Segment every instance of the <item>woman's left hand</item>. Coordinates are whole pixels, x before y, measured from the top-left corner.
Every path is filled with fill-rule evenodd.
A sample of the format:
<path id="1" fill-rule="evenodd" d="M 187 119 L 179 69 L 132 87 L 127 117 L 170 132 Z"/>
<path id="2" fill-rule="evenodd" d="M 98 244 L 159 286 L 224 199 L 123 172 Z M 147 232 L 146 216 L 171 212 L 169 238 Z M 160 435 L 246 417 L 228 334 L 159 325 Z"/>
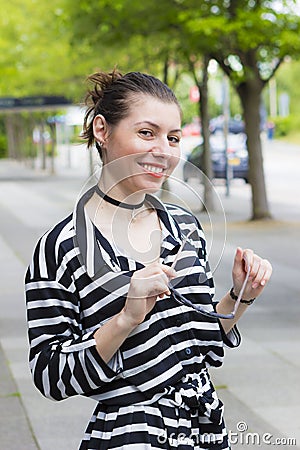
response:
<path id="1" fill-rule="evenodd" d="M 238 295 L 242 287 L 249 265 L 250 267 L 250 272 L 248 281 L 243 294 L 243 300 L 249 300 L 257 297 L 260 295 L 270 278 L 272 273 L 272 267 L 269 261 L 258 256 L 250 249 L 241 249 L 239 246 L 236 251 L 232 272 L 234 293 Z"/>

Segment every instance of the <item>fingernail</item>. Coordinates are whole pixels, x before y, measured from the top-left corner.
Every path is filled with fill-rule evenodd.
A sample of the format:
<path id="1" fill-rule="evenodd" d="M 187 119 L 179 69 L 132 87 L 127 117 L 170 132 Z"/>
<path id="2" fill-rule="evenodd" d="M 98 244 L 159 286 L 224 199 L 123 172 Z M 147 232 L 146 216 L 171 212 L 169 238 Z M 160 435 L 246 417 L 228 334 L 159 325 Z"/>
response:
<path id="1" fill-rule="evenodd" d="M 267 283 L 266 282 L 265 280 L 262 280 L 260 284 L 263 286 Z"/>
<path id="2" fill-rule="evenodd" d="M 258 283 L 253 283 L 252 286 L 253 290 L 254 289 L 258 287 Z"/>

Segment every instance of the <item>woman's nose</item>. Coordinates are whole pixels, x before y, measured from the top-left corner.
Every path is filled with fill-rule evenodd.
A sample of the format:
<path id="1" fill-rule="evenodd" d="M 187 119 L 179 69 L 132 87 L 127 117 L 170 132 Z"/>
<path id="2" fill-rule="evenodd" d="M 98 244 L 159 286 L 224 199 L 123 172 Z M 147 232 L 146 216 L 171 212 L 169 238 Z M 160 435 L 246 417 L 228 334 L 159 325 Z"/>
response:
<path id="1" fill-rule="evenodd" d="M 157 156 L 162 156 L 167 157 L 171 156 L 171 150 L 170 143 L 168 138 L 161 138 L 157 144 L 154 149 L 154 154 Z"/>

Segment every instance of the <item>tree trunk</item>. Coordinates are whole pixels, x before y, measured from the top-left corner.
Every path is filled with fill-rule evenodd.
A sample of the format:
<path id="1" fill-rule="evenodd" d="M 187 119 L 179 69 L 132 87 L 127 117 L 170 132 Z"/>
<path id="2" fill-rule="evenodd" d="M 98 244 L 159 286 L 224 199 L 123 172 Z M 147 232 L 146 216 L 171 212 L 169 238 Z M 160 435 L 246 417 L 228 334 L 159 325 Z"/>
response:
<path id="1" fill-rule="evenodd" d="M 247 145 L 249 157 L 249 180 L 251 184 L 252 194 L 252 220 L 257 220 L 270 219 L 271 217 L 268 204 L 264 173 L 262 149 L 260 134 L 260 116 L 261 94 L 263 85 L 256 80 L 250 80 L 236 87 L 239 95 L 243 109 L 247 139 Z"/>
<path id="2" fill-rule="evenodd" d="M 164 62 L 163 71 L 163 81 L 167 86 L 169 81 L 168 79 L 169 77 L 168 78 L 169 70 L 169 60 L 168 55 L 167 55 Z"/>
<path id="3" fill-rule="evenodd" d="M 206 210 L 210 211 L 214 211 L 214 206 L 213 186 L 211 182 L 212 176 L 212 167 L 210 145 L 209 139 L 210 135 L 209 130 L 208 98 L 208 68 L 209 58 L 205 56 L 203 58 L 202 78 L 202 82 L 198 84 L 198 88 L 200 93 L 199 108 L 200 115 L 202 128 L 203 146 L 203 152 L 204 172 L 206 176 L 204 178 L 204 205 Z"/>
<path id="4" fill-rule="evenodd" d="M 10 114 L 6 115 L 5 120 L 6 131 L 8 142 L 8 157 L 11 158 L 17 158 L 16 142 L 15 135 L 14 120 L 15 116 L 13 114 Z"/>

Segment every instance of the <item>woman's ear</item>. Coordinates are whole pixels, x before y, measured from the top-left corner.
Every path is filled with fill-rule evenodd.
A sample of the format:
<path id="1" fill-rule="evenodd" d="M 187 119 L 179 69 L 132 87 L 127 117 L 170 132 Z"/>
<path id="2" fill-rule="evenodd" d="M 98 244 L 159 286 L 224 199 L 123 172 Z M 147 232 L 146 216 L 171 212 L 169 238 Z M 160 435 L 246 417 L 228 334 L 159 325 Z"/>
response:
<path id="1" fill-rule="evenodd" d="M 95 139 L 100 145 L 103 145 L 107 137 L 108 131 L 108 126 L 106 120 L 103 115 L 98 114 L 100 115 L 96 115 L 93 121 L 93 131 Z"/>

